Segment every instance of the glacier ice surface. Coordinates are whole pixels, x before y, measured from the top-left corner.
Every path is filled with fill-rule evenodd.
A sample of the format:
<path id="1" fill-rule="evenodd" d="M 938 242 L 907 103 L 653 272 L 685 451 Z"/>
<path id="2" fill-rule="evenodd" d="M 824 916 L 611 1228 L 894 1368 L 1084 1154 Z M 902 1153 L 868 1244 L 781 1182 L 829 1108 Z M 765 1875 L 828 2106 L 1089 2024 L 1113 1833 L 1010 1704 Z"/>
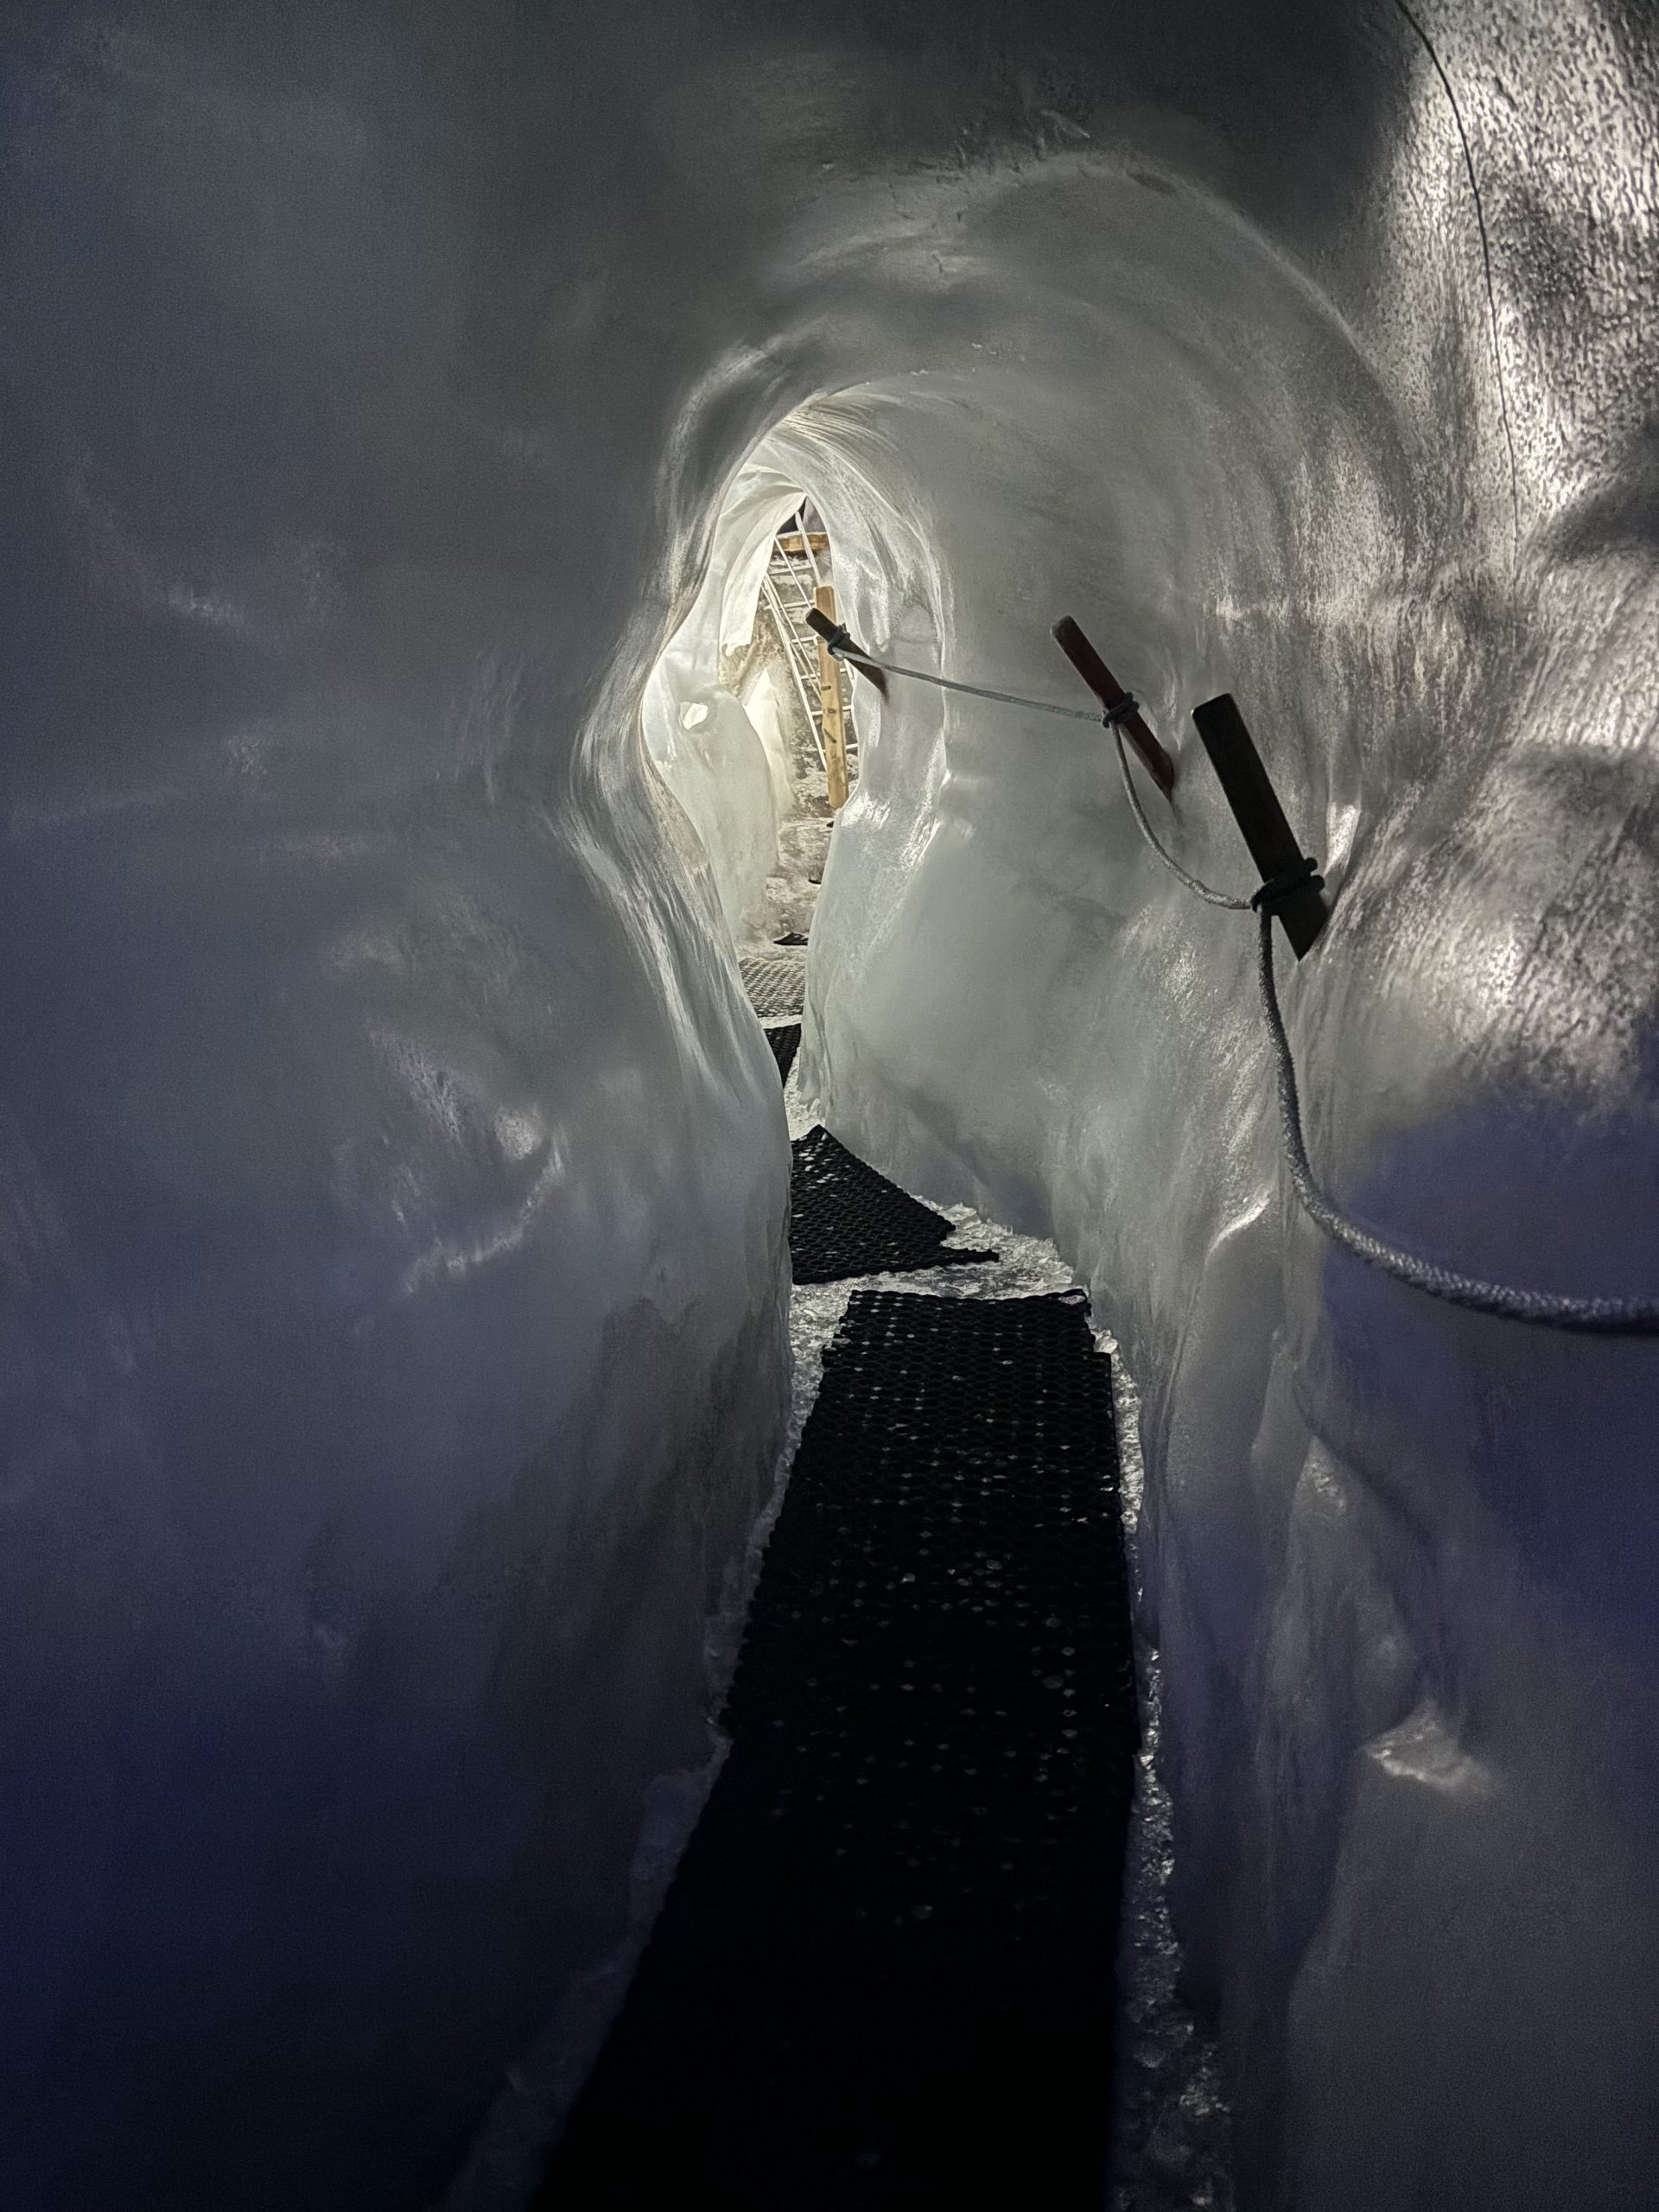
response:
<path id="1" fill-rule="evenodd" d="M 705 1633 L 767 1493 L 785 1415 L 784 1116 L 730 955 L 777 802 L 763 734 L 717 688 L 719 626 L 768 513 L 733 505 L 745 467 L 817 501 L 855 632 L 969 679 L 1075 699 L 1046 626 L 1070 611 L 1142 698 L 1182 770 L 1169 832 L 1200 874 L 1242 883 L 1245 860 L 1190 735 L 1192 704 L 1233 690 L 1337 896 L 1332 931 L 1286 988 L 1321 1171 L 1354 1212 L 1462 1266 L 1567 1288 L 1651 1290 L 1655 1233 L 1656 20 L 1640 0 L 1469 0 L 1468 5 L 928 1 L 825 20 L 689 0 L 598 11 L 62 1 L 9 22 L 3 553 L 10 629 L 0 1205 L 2 1698 L 0 2201 L 47 2212 L 412 2208 L 436 2195 L 514 2059 L 622 1938 L 649 1788 L 707 1758 Z M 1287 1205 L 1242 925 L 1192 905 L 1138 846 L 1097 734 L 899 687 L 861 721 L 862 779 L 836 830 L 811 951 L 804 1068 L 836 1130 L 906 1185 L 1049 1238 L 1089 1281 L 1142 1387 L 1144 1607 L 1161 1655 L 1173 1907 L 1186 1991 L 1220 2025 L 1246 2203 L 1325 2212 L 1640 2202 L 1659 2153 L 1653 1349 L 1538 1334 L 1436 1307 L 1328 1249 Z"/>

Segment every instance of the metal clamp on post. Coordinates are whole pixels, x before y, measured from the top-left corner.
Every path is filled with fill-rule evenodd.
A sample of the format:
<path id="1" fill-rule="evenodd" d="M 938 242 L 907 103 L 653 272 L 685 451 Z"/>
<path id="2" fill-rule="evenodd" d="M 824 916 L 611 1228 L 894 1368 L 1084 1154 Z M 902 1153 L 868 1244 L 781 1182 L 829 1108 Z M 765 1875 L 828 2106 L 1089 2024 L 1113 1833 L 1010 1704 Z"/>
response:
<path id="1" fill-rule="evenodd" d="M 1299 960 L 1312 950 L 1329 920 L 1317 862 L 1303 854 L 1287 821 L 1262 761 L 1231 695 L 1221 695 L 1193 709 L 1193 721 L 1264 883 L 1249 905 L 1278 916 Z"/>

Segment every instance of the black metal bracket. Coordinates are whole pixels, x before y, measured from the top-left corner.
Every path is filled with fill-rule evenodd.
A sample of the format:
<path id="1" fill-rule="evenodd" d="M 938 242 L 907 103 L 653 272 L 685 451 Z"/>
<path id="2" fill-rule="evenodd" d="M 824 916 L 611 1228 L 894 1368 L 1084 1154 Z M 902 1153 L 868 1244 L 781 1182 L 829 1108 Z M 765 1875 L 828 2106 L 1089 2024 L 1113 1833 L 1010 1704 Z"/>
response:
<path id="1" fill-rule="evenodd" d="M 1257 749 L 1231 695 L 1222 695 L 1195 708 L 1192 717 L 1264 884 L 1255 901 L 1277 914 L 1299 960 L 1310 950 L 1323 931 L 1329 918 L 1316 862 L 1305 855 L 1293 833 Z"/>
<path id="2" fill-rule="evenodd" d="M 852 636 L 848 628 L 815 607 L 805 612 L 804 623 L 820 639 L 830 653 L 863 677 L 884 699 L 889 695 L 887 676 L 880 664 L 874 660 Z"/>

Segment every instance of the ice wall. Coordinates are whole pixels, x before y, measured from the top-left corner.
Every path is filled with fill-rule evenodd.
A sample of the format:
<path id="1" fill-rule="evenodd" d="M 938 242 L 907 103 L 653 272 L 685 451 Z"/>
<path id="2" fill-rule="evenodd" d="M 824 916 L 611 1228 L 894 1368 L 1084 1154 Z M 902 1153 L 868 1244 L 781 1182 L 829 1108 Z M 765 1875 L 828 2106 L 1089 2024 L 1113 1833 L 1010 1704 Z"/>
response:
<path id="1" fill-rule="evenodd" d="M 10 29 L 3 592 L 9 630 L 0 1143 L 0 2202 L 11 2212 L 362 2212 L 429 2204 L 517 2056 L 626 1925 L 629 1866 L 651 1777 L 705 1759 L 703 1625 L 768 1485 L 785 1412 L 786 1139 L 774 1064 L 741 996 L 696 846 L 646 768 L 637 716 L 643 682 L 690 583 L 718 453 L 663 471 L 702 333 L 654 353 L 694 290 L 671 226 L 642 228 L 625 267 L 632 110 L 608 46 L 489 10 L 163 8 Z"/>
<path id="2" fill-rule="evenodd" d="M 0 2200 L 50 2211 L 419 2205 L 576 1967 L 616 1937 L 644 1782 L 699 1752 L 699 1624 L 747 1518 L 776 1420 L 783 1136 L 771 1065 L 736 994 L 719 912 L 742 892 L 649 772 L 637 711 L 746 454 L 820 500 L 854 626 L 965 674 L 1069 695 L 1046 623 L 1077 614 L 1182 751 L 1181 849 L 1217 879 L 1243 874 L 1183 719 L 1212 690 L 1236 691 L 1341 898 L 1324 949 L 1287 988 L 1321 1167 L 1357 1210 L 1464 1264 L 1603 1290 L 1649 1286 L 1653 1236 L 1655 29 L 1639 0 L 1424 2 L 1420 19 L 1459 102 L 1485 241 L 1445 80 L 1410 18 L 1382 1 L 924 1 L 818 17 L 752 5 L 135 4 L 19 16 L 8 29 L 4 582 L 9 626 L 2 1253 L 5 1269 Z M 834 1124 L 906 1178 L 1055 1234 L 1090 1269 L 1144 1389 L 1154 1592 L 1192 1980 L 1224 2014 L 1255 2202 L 1326 2209 L 1640 2202 L 1656 2145 L 1652 1354 L 1462 1319 L 1336 1261 L 1284 1208 L 1240 927 L 1188 905 L 1143 858 L 1096 738 L 898 694 L 865 745 L 814 934 L 814 1055 Z"/>
<path id="3" fill-rule="evenodd" d="M 1656 1281 L 1656 798 L 1653 18 L 1515 8 L 1439 10 L 1432 19 L 1480 183 L 1491 276 L 1447 89 L 1409 22 L 1359 11 L 1284 79 L 1255 56 L 1238 89 L 1183 87 L 1191 130 L 1141 106 L 1141 76 L 1067 113 L 1091 138 L 1013 173 L 954 182 L 932 233 L 940 324 L 905 364 L 804 411 L 779 440 L 836 531 L 843 580 L 862 555 L 853 626 L 897 658 L 1063 700 L 1078 694 L 1046 629 L 1076 613 L 1181 759 L 1173 840 L 1209 880 L 1247 887 L 1246 861 L 1185 717 L 1215 690 L 1236 693 L 1338 896 L 1328 939 L 1287 988 L 1319 1168 L 1357 1213 L 1456 1266 L 1522 1282 L 1631 1295 Z M 1087 1269 L 1146 1394 L 1151 1624 L 1164 1648 L 1179 1927 L 1194 1993 L 1219 2010 L 1235 2079 L 1246 2200 L 1300 2208 L 1628 2206 L 1649 2197 L 1659 2138 L 1658 1892 L 1654 1347 L 1548 1336 L 1447 1311 L 1333 1253 L 1294 1211 L 1279 1166 L 1249 925 L 1192 902 L 1138 845 L 1101 737 L 897 684 L 837 836 L 813 938 L 807 1059 L 832 1127 L 913 1185 L 1053 1235 Z"/>
<path id="4" fill-rule="evenodd" d="M 655 766 L 689 817 L 712 874 L 726 925 L 734 939 L 742 939 L 746 921 L 759 904 L 776 854 L 779 826 L 789 797 L 789 767 L 774 730 L 771 748 L 737 698 L 721 683 L 721 653 L 745 646 L 752 637 L 772 541 L 801 494 L 761 463 L 745 469 L 722 501 L 707 547 L 705 571 L 695 598 L 652 670 L 645 691 L 642 716 L 646 747 Z"/>

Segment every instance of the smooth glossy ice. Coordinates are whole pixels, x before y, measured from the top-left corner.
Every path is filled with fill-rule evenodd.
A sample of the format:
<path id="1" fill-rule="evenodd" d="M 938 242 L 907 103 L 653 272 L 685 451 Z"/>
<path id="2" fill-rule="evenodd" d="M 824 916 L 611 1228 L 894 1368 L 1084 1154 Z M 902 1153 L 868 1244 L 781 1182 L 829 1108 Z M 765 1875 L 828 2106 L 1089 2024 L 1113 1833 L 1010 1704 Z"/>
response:
<path id="1" fill-rule="evenodd" d="M 623 1933 L 647 1783 L 702 1757 L 702 1631 L 766 1490 L 783 1417 L 783 1126 L 772 1063 L 737 993 L 728 938 L 766 839 L 766 760 L 693 671 L 721 748 L 671 805 L 649 766 L 639 711 L 746 460 L 819 501 L 855 630 L 973 679 L 1075 696 L 1046 626 L 1075 613 L 1181 755 L 1180 850 L 1216 881 L 1245 871 L 1185 722 L 1195 701 L 1233 690 L 1339 898 L 1325 944 L 1286 987 L 1321 1172 L 1355 1211 L 1465 1266 L 1578 1288 L 1651 1291 L 1654 1281 L 1656 29 L 1637 0 L 1483 0 L 1417 10 L 1461 105 L 1486 249 L 1446 86 L 1408 19 L 1379 0 L 906 4 L 833 16 L 672 0 L 583 11 L 308 0 L 280 10 L 141 1 L 36 10 L 9 29 L 0 580 L 10 620 L 0 1122 L 0 2201 L 41 2212 L 411 2211 L 436 2193 L 510 2065 Z M 1189 904 L 1139 847 L 1096 735 L 899 691 L 861 720 L 862 780 L 836 832 L 813 946 L 808 1056 L 835 1128 L 899 1179 L 1048 1236 L 1090 1277 L 1144 1389 L 1148 1604 L 1163 1649 L 1179 1932 L 1224 2023 L 1254 2202 L 1311 2212 L 1623 2208 L 1645 2196 L 1657 2145 L 1654 1355 L 1448 1313 L 1336 1256 L 1285 1210 L 1243 925 Z"/>

